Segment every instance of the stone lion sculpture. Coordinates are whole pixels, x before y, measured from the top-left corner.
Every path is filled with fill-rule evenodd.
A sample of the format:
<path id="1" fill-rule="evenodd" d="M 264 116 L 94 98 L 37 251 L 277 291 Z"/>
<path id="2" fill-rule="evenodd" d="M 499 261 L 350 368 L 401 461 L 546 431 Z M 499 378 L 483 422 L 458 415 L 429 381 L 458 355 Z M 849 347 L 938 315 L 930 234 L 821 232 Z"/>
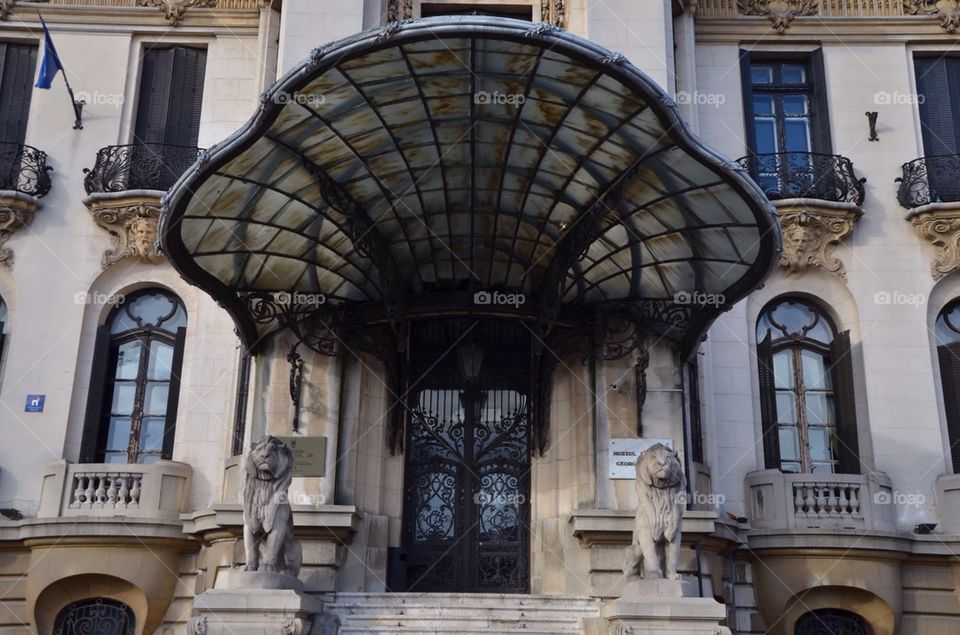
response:
<path id="1" fill-rule="evenodd" d="M 636 579 L 641 576 L 646 579 L 666 578 L 676 580 L 680 579 L 677 568 L 681 544 L 682 516 L 685 504 L 685 476 L 677 452 L 658 442 L 641 453 L 637 460 L 635 485 L 639 501 L 636 513 L 632 544 L 627 550 L 624 572 L 628 579 Z"/>
<path id="2" fill-rule="evenodd" d="M 293 576 L 298 575 L 302 562 L 302 550 L 299 541 L 294 539 L 292 514 L 287 494 L 292 480 L 293 452 L 280 439 L 269 435 L 252 444 L 245 460 L 242 494 L 246 564 L 243 570 L 277 572 Z"/>

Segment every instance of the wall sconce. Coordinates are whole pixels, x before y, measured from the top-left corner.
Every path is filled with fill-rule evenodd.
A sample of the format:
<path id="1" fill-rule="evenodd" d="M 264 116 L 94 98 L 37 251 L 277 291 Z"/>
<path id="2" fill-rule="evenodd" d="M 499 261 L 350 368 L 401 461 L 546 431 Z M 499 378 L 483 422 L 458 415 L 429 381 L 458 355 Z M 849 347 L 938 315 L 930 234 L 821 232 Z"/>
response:
<path id="1" fill-rule="evenodd" d="M 868 119 L 869 130 L 870 134 L 867 141 L 878 141 L 879 139 L 876 131 L 876 127 L 878 115 L 878 111 L 867 111 L 865 114 Z"/>

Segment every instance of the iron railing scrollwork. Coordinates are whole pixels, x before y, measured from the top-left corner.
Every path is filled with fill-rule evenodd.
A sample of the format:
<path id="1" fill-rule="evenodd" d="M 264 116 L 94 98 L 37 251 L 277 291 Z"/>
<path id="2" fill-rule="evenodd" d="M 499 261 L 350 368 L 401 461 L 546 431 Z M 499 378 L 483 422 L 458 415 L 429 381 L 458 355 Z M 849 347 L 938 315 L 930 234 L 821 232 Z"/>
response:
<path id="1" fill-rule="evenodd" d="M 902 176 L 895 181 L 899 183 L 898 201 L 904 208 L 909 209 L 932 203 L 949 202 L 960 202 L 960 154 L 953 154 L 918 158 L 902 165 Z"/>
<path id="2" fill-rule="evenodd" d="M 851 161 L 844 156 L 807 152 L 785 152 L 787 153 L 753 154 L 738 159 L 737 163 L 745 169 L 751 177 L 761 188 L 770 200 L 805 198 L 844 203 L 862 204 L 865 196 L 864 183 L 866 178 L 857 178 Z"/>
<path id="3" fill-rule="evenodd" d="M 94 168 L 85 168 L 84 186 L 88 194 L 144 189 L 165 191 L 170 188 L 189 167 L 198 160 L 204 149 L 193 146 L 183 146 L 163 144 L 139 143 L 126 145 L 109 146 L 99 149 Z"/>
<path id="4" fill-rule="evenodd" d="M 52 185 L 49 173 L 53 168 L 47 165 L 47 157 L 46 153 L 31 146 L 19 143 L 5 142 L 0 142 L 0 190 L 15 191 L 40 198 L 47 194 L 50 190 Z"/>

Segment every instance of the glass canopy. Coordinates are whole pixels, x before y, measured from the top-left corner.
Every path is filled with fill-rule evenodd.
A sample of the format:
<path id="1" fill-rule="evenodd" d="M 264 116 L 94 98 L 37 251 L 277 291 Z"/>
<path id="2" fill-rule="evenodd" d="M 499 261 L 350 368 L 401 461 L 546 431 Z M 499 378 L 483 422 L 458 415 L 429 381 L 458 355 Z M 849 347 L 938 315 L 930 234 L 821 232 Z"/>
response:
<path id="1" fill-rule="evenodd" d="M 319 48 L 266 92 L 255 116 L 242 129 L 204 155 L 167 194 L 160 240 L 174 265 L 189 280 L 204 288 L 232 313 L 248 344 L 270 327 L 252 310 L 249 298 L 261 293 L 322 294 L 327 306 L 387 304 L 409 316 L 436 299 L 491 289 L 524 294 L 526 309 L 633 304 L 663 323 L 674 323 L 672 338 L 698 337 L 717 313 L 756 287 L 772 266 L 779 248 L 778 226 L 767 199 L 750 178 L 691 136 L 668 95 L 620 55 L 553 27 L 500 18 L 442 17 L 393 24 Z"/>

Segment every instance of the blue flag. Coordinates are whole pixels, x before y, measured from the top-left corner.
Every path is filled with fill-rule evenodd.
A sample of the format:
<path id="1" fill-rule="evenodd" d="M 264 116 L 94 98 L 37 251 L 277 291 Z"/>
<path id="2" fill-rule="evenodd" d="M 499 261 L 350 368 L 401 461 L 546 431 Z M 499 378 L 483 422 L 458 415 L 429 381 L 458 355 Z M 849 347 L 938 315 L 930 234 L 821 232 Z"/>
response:
<path id="1" fill-rule="evenodd" d="M 56 50 L 52 39 L 45 23 L 41 18 L 44 34 L 44 46 L 43 55 L 40 72 L 34 87 L 45 89 L 49 89 L 55 76 L 60 71 L 64 69 Z"/>

